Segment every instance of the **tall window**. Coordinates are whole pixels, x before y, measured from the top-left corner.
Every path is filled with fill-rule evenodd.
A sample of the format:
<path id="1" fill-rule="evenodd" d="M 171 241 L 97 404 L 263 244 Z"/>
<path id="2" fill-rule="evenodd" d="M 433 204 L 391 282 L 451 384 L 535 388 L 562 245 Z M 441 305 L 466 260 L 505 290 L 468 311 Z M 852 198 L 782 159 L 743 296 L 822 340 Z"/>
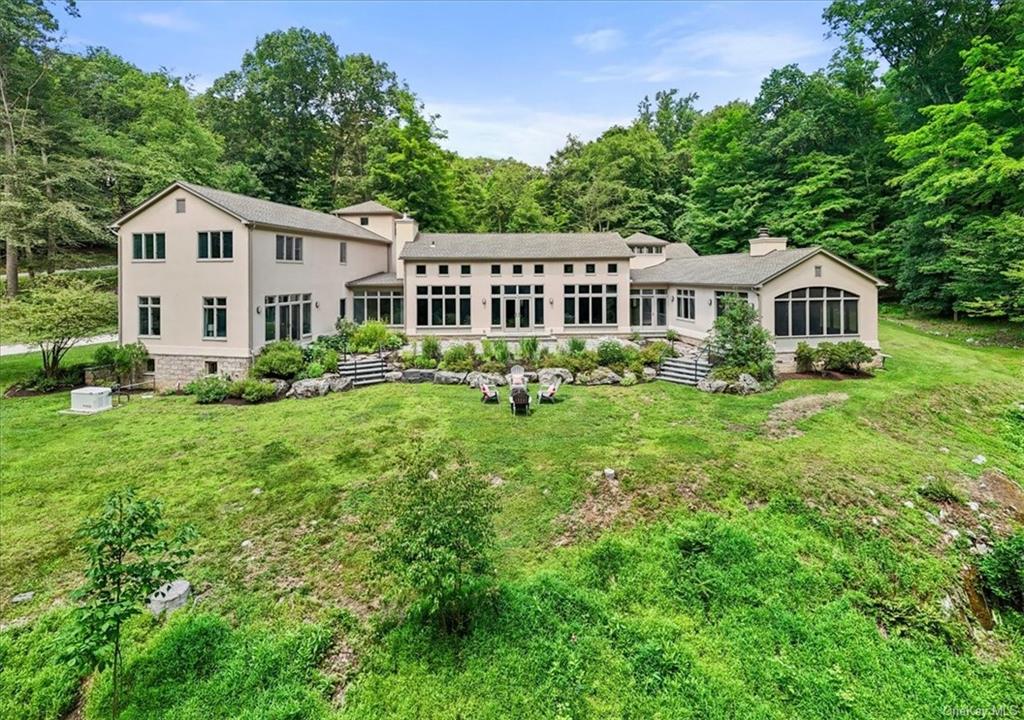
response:
<path id="1" fill-rule="evenodd" d="M 209 259 L 233 259 L 233 231 L 200 231 L 198 235 L 198 258 L 202 260 Z"/>
<path id="2" fill-rule="evenodd" d="M 748 292 L 716 291 L 715 294 L 715 306 L 716 318 L 721 316 L 725 309 L 723 299 L 727 296 L 735 296 L 743 298 L 744 300 L 748 299 Z"/>
<path id="3" fill-rule="evenodd" d="M 775 327 L 775 335 L 779 337 L 797 337 L 831 335 L 856 335 L 859 330 L 858 304 L 859 295 L 838 288 L 824 287 L 810 287 L 796 290 L 777 296 L 774 307 Z"/>
<path id="4" fill-rule="evenodd" d="M 140 296 L 138 299 L 138 313 L 139 319 L 138 332 L 138 336 L 157 337 L 161 335 L 161 318 L 160 297 L 152 296 Z"/>
<path id="5" fill-rule="evenodd" d="M 279 261 L 294 262 L 302 262 L 303 258 L 303 238 L 283 235 L 276 235 L 276 258 Z"/>
<path id="6" fill-rule="evenodd" d="M 617 324 L 617 286 L 613 284 L 605 285 L 597 284 L 593 285 L 564 285 L 564 324 L 568 326 L 591 325 L 612 325 Z"/>
<path id="7" fill-rule="evenodd" d="M 691 289 L 676 289 L 676 314 L 677 318 L 685 320 L 695 320 L 695 290 Z"/>
<path id="8" fill-rule="evenodd" d="M 404 306 L 403 291 L 399 290 L 354 290 L 353 319 L 355 323 L 360 324 L 364 322 L 377 321 L 393 325 L 402 325 L 404 321 Z"/>
<path id="9" fill-rule="evenodd" d="M 416 286 L 416 311 L 417 327 L 449 327 L 470 326 L 471 320 L 470 286 Z"/>
<path id="10" fill-rule="evenodd" d="M 310 293 L 269 296 L 264 297 L 265 340 L 269 342 L 275 340 L 293 340 L 297 341 L 312 334 L 311 327 L 312 301 Z M 345 308 L 341 307 L 342 313 Z"/>
<path id="11" fill-rule="evenodd" d="M 648 289 L 633 289 L 630 294 L 630 323 L 632 327 L 664 327 L 667 323 L 667 291 L 663 289 Z"/>
<path id="12" fill-rule="evenodd" d="M 491 326 L 512 329 L 524 329 L 544 325 L 544 285 L 491 285 Z"/>
<path id="13" fill-rule="evenodd" d="M 203 338 L 226 338 L 227 330 L 227 317 L 226 298 L 220 297 L 203 297 Z"/>
<path id="14" fill-rule="evenodd" d="M 165 233 L 136 233 L 132 235 L 133 241 L 133 254 L 132 256 L 134 260 L 161 260 L 165 259 Z"/>
<path id="15" fill-rule="evenodd" d="M 339 244 L 339 264 L 347 264 L 347 242 L 341 241 Z"/>

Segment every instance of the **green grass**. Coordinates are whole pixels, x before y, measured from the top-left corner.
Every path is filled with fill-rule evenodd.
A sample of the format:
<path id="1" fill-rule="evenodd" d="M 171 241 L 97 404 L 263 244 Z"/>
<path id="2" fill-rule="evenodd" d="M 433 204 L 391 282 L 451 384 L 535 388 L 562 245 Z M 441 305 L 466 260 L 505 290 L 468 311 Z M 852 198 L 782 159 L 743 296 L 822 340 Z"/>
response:
<path id="1" fill-rule="evenodd" d="M 920 492 L 929 475 L 968 496 L 983 471 L 996 467 L 1009 478 L 1024 478 L 1022 430 L 1008 419 L 1010 405 L 1024 396 L 1024 352 L 1006 347 L 976 347 L 887 321 L 881 326 L 889 368 L 870 381 L 788 381 L 769 393 L 746 398 L 711 396 L 664 382 L 627 388 L 562 388 L 563 402 L 514 419 L 503 406 L 482 406 L 466 387 L 385 385 L 320 399 L 253 406 L 197 406 L 187 397 L 140 399 L 93 418 L 59 415 L 68 395 L 0 400 L 2 500 L 0 507 L 0 600 L 29 589 L 37 594 L 27 605 L 0 604 L 0 622 L 29 624 L 0 634 L 0 717 L 56 717 L 76 695 L 77 678 L 53 664 L 69 593 L 82 579 L 71 533 L 111 490 L 128 483 L 165 502 L 171 522 L 192 522 L 201 533 L 188 575 L 203 599 L 198 609 L 162 624 L 146 619 L 133 624 L 128 717 L 810 717 L 941 717 L 943 707 L 1014 705 L 1024 682 L 1024 620 L 1007 610 L 996 630 L 973 639 L 964 620 L 941 613 L 943 597 L 957 592 L 961 566 L 972 561 L 964 541 L 945 545 L 924 512 L 938 512 L 939 494 Z M 386 590 L 371 568 L 377 521 L 387 513 L 379 487 L 401 445 L 434 438 L 463 449 L 482 475 L 497 476 L 499 588 L 467 638 L 446 641 L 387 610 Z M 798 424 L 803 436 L 772 441 L 760 429 L 772 407 L 788 398 L 842 390 L 850 399 Z M 563 545 L 564 517 L 587 499 L 604 467 L 616 468 L 629 504 L 597 503 L 599 521 L 583 524 L 575 541 Z M 0 387 L 34 367 L 34 359 L 0 358 Z M 87 695 L 85 717 L 101 717 L 108 678 L 102 674 Z M 332 701 L 340 674 L 350 677 L 344 702 Z M 356 656 L 354 672 L 337 658 Z"/>

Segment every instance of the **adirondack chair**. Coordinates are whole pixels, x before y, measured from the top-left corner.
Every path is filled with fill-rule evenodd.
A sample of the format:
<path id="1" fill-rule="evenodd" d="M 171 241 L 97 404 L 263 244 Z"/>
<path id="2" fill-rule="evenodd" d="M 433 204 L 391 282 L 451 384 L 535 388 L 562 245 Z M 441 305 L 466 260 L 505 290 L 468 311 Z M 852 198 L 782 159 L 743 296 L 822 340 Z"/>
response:
<path id="1" fill-rule="evenodd" d="M 495 389 L 490 388 L 487 384 L 481 384 L 479 388 L 482 394 L 481 397 L 481 402 L 488 403 L 493 402 L 495 403 L 499 402 L 499 392 Z"/>
<path id="2" fill-rule="evenodd" d="M 510 386 L 525 386 L 526 384 L 525 369 L 519 365 L 511 367 L 510 374 Z"/>
<path id="3" fill-rule="evenodd" d="M 521 410 L 525 410 L 529 415 L 531 408 L 531 403 L 532 399 L 525 385 L 517 385 L 511 388 L 509 395 L 510 407 L 512 414 L 516 414 Z"/>
<path id="4" fill-rule="evenodd" d="M 555 401 L 557 391 L 560 386 L 560 383 L 554 382 L 547 387 L 538 391 L 538 404 L 546 402 L 554 403 Z"/>

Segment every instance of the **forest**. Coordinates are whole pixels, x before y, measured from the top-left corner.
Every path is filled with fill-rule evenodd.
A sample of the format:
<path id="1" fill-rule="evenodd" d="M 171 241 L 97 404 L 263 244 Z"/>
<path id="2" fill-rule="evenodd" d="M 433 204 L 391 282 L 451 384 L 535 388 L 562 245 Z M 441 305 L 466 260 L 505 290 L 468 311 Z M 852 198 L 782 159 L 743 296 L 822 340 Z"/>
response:
<path id="1" fill-rule="evenodd" d="M 325 211 L 372 197 L 416 216 L 425 231 L 639 231 L 692 245 L 700 254 L 737 251 L 760 225 L 788 236 L 795 245 L 818 244 L 861 265 L 887 281 L 886 299 L 935 316 L 959 313 L 1024 321 L 1024 0 L 834 0 L 824 11 L 822 31 L 841 41 L 827 66 L 811 71 L 787 64 L 764 77 L 757 97 L 702 110 L 697 95 L 671 87 L 639 99 L 635 119 L 627 126 L 613 126 L 591 142 L 571 135 L 543 168 L 515 160 L 460 156 L 443 148 L 445 118 L 427 115 L 415 92 L 382 59 L 343 51 L 327 33 L 293 27 L 260 36 L 239 63 L 202 92 L 195 92 L 190 78 L 142 70 L 107 49 L 64 50 L 54 4 L 46 0 L 8 0 L 0 5 L 0 184 L 0 236 L 5 254 L 7 295 L 18 295 L 20 272 L 47 272 L 68 252 L 113 246 L 109 223 L 169 182 L 180 179 Z"/>

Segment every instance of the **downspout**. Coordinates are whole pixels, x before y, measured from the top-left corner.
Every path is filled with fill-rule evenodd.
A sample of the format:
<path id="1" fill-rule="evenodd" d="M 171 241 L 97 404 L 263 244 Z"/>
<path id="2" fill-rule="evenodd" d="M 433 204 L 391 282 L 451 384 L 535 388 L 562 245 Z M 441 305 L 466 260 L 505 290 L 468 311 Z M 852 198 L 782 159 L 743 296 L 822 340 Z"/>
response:
<path id="1" fill-rule="evenodd" d="M 253 250 L 252 225 L 246 222 L 247 232 L 247 295 L 248 301 L 247 316 L 248 338 L 248 347 L 251 361 L 254 356 L 254 336 L 253 332 L 254 312 L 254 298 L 253 294 L 254 290 L 253 277 Z"/>
<path id="2" fill-rule="evenodd" d="M 123 314 L 124 310 L 123 301 L 123 265 L 121 237 L 119 231 L 119 227 L 111 226 L 108 229 L 114 234 L 117 239 L 117 290 L 118 312 L 118 325 L 117 329 L 118 345 L 123 345 Z"/>

